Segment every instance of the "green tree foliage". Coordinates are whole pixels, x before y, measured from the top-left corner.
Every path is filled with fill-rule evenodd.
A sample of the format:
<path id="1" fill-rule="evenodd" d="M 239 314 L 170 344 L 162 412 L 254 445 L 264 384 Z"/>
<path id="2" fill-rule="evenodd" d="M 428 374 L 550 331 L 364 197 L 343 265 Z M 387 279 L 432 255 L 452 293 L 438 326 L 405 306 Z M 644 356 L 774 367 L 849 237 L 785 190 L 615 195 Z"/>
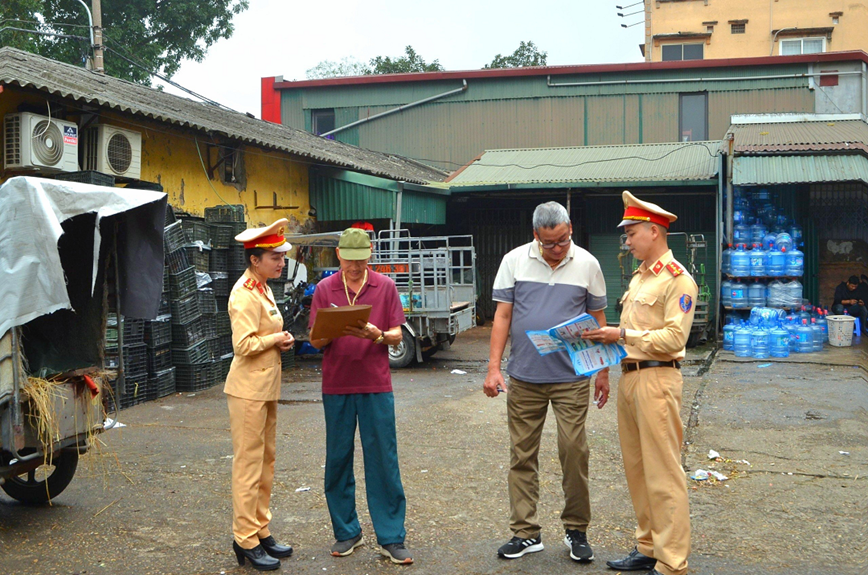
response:
<path id="1" fill-rule="evenodd" d="M 484 66 L 485 69 L 499 68 L 512 68 L 534 66 L 545 66 L 547 59 L 547 52 L 539 50 L 537 46 L 531 41 L 526 42 L 522 41 L 519 46 L 511 55 L 505 56 L 497 54 L 490 64 Z"/>
<path id="2" fill-rule="evenodd" d="M 422 72 L 443 71 L 444 69 L 436 59 L 428 65 L 420 55 L 409 45 L 405 47 L 405 55 L 393 59 L 389 57 L 377 57 L 370 60 L 371 74 L 390 74 L 399 73 Z"/>
<path id="3" fill-rule="evenodd" d="M 306 79 L 318 79 L 338 77 L 368 75 L 371 74 L 371 69 L 364 63 L 358 61 L 351 57 L 345 57 L 340 62 L 328 61 L 322 61 L 314 67 L 306 70 Z"/>
<path id="4" fill-rule="evenodd" d="M 229 38 L 235 30 L 231 19 L 248 7 L 248 0 L 110 0 L 102 3 L 106 72 L 110 75 L 145 84 L 152 83 L 148 72 L 124 59 L 132 60 L 141 66 L 169 77 L 175 74 L 184 60 L 202 61 L 209 47 L 222 38 Z M 2 13 L 5 17 L 29 21 L 41 20 L 43 24 L 29 24 L 26 28 L 88 37 L 86 13 L 79 2 L 71 0 L 2 0 Z M 87 40 L 81 40 L 47 37 L 38 37 L 29 45 L 18 40 L 17 46 L 60 61 L 77 64 L 92 53 Z M 0 44 L 11 43 L 7 32 L 0 32 Z"/>
<path id="5" fill-rule="evenodd" d="M 38 37 L 21 31 L 13 30 L 13 28 L 34 29 L 35 21 L 31 16 L 41 7 L 41 0 L 1 0 L 0 5 L 0 40 L 0 46 L 9 46 L 28 51 L 35 52 L 38 46 Z"/>

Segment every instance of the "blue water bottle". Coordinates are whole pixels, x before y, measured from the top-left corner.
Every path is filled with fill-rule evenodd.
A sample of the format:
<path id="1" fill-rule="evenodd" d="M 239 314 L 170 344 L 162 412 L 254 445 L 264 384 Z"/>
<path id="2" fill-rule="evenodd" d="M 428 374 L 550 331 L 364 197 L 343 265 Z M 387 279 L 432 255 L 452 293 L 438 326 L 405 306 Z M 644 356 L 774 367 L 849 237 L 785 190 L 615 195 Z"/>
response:
<path id="1" fill-rule="evenodd" d="M 813 344 L 813 330 L 808 325 L 806 319 L 802 319 L 801 324 L 796 330 L 798 335 L 797 348 L 797 353 L 810 353 L 814 351 Z"/>
<path id="2" fill-rule="evenodd" d="M 793 224 L 790 229 L 791 234 L 793 242 L 793 248 L 803 246 L 803 232 L 802 227 L 796 224 Z"/>
<path id="3" fill-rule="evenodd" d="M 733 251 L 732 244 L 728 244 L 727 248 L 722 252 L 721 261 L 721 272 L 724 274 L 731 274 L 731 256 Z"/>
<path id="4" fill-rule="evenodd" d="M 732 351 L 734 346 L 734 338 L 736 326 L 734 322 L 734 319 L 731 315 L 727 320 L 727 322 L 723 329 L 723 349 L 728 351 Z"/>
<path id="5" fill-rule="evenodd" d="M 732 302 L 731 298 L 732 292 L 732 282 L 729 280 L 723 280 L 721 283 L 721 304 L 725 307 L 732 307 Z"/>
<path id="6" fill-rule="evenodd" d="M 748 286 L 748 306 L 752 308 L 763 308 L 766 304 L 766 286 L 758 281 L 753 283 Z"/>
<path id="7" fill-rule="evenodd" d="M 734 334 L 734 340 L 733 349 L 736 356 L 741 357 L 751 357 L 751 351 L 750 343 L 751 335 L 751 329 L 743 323 L 736 327 Z"/>
<path id="8" fill-rule="evenodd" d="M 813 344 L 813 352 L 819 352 L 823 351 L 823 331 L 821 327 L 817 324 L 816 318 L 812 318 L 810 326 L 812 330 Z"/>
<path id="9" fill-rule="evenodd" d="M 819 316 L 817 319 L 817 325 L 822 329 L 823 333 L 823 343 L 828 343 L 828 323 L 826 317 L 828 311 L 821 309 L 819 312 Z"/>
<path id="10" fill-rule="evenodd" d="M 785 276 L 786 262 L 786 256 L 785 252 L 778 249 L 776 244 L 774 244 L 768 252 L 768 262 L 766 272 L 768 276 L 777 277 Z"/>
<path id="11" fill-rule="evenodd" d="M 750 339 L 750 344 L 753 358 L 764 359 L 769 357 L 769 333 L 763 326 L 759 326 L 751 332 Z"/>
<path id="12" fill-rule="evenodd" d="M 785 274 L 786 276 L 795 277 L 801 277 L 804 273 L 804 253 L 794 247 L 792 250 L 786 253 Z"/>
<path id="13" fill-rule="evenodd" d="M 762 248 L 762 244 L 754 244 L 752 249 L 749 253 L 749 262 L 750 276 L 755 277 L 764 277 L 767 275 L 765 265 L 767 256 L 767 252 Z"/>
<path id="14" fill-rule="evenodd" d="M 748 294 L 748 285 L 739 281 L 734 281 L 731 286 L 731 307 L 735 309 L 749 309 Z"/>
<path id="15" fill-rule="evenodd" d="M 733 252 L 731 256 L 731 275 L 735 277 L 749 277 L 750 273 L 750 259 L 748 253 L 744 249 L 744 244 L 738 244 Z"/>
<path id="16" fill-rule="evenodd" d="M 789 356 L 789 341 L 790 339 L 789 332 L 778 322 L 776 326 L 770 330 L 769 334 L 770 344 L 770 356 L 772 357 L 785 358 Z"/>

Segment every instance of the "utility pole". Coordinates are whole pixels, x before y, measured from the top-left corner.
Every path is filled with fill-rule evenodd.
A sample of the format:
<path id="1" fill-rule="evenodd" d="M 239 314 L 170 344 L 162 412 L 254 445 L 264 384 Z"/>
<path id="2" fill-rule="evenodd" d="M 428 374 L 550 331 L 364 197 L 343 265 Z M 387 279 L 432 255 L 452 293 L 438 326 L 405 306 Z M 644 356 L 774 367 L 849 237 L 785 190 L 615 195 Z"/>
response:
<path id="1" fill-rule="evenodd" d="M 101 73 L 105 73 L 104 62 L 104 53 L 102 29 L 101 4 L 101 0 L 92 0 L 93 24 L 93 34 L 94 66 L 96 72 Z"/>

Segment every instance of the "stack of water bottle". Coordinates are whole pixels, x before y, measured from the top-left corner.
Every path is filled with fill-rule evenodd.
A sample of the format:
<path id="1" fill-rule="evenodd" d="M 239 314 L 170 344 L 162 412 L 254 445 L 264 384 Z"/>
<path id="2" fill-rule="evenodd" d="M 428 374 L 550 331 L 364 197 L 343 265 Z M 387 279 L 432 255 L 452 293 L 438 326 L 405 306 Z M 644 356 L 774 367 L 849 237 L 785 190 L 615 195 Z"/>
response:
<path id="1" fill-rule="evenodd" d="M 804 276 L 804 254 L 793 243 L 792 236 L 786 232 L 775 234 L 767 234 L 762 243 L 749 245 L 750 249 L 744 244 L 737 244 L 734 250 L 731 245 L 722 253 L 722 272 L 732 278 L 721 281 L 721 302 L 724 307 L 736 309 L 749 309 L 753 307 L 781 307 L 788 308 L 797 307 L 802 304 L 803 286 L 796 278 Z"/>
<path id="2" fill-rule="evenodd" d="M 828 325 L 826 320 L 827 310 L 810 306 L 802 306 L 798 312 L 788 315 L 781 309 L 757 307 L 751 310 L 750 318 L 746 321 L 730 317 L 724 328 L 723 350 L 732 350 L 737 357 L 753 357 L 759 359 L 771 357 L 788 357 L 790 353 L 809 353 L 822 351 L 824 343 L 828 343 Z"/>

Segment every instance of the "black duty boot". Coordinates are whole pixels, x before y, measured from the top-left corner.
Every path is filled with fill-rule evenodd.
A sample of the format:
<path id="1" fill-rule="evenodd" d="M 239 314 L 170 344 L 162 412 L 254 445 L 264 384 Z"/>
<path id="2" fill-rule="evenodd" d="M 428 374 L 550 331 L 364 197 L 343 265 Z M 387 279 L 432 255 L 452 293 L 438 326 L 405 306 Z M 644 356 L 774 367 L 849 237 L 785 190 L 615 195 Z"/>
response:
<path id="1" fill-rule="evenodd" d="M 654 568 L 656 564 L 656 559 L 642 555 L 636 547 L 624 559 L 612 561 L 607 561 L 607 566 L 610 568 L 623 571 L 646 570 L 650 570 Z"/>
<path id="2" fill-rule="evenodd" d="M 276 558 L 286 558 L 291 556 L 293 552 L 293 548 L 291 546 L 278 544 L 275 540 L 273 536 L 270 536 L 259 540 L 261 545 L 269 556 Z"/>
<path id="3" fill-rule="evenodd" d="M 256 570 L 264 571 L 277 570 L 280 566 L 280 561 L 277 559 L 268 555 L 261 544 L 252 549 L 245 549 L 239 546 L 237 542 L 233 541 L 233 548 L 239 565 L 243 566 L 246 558 Z"/>

